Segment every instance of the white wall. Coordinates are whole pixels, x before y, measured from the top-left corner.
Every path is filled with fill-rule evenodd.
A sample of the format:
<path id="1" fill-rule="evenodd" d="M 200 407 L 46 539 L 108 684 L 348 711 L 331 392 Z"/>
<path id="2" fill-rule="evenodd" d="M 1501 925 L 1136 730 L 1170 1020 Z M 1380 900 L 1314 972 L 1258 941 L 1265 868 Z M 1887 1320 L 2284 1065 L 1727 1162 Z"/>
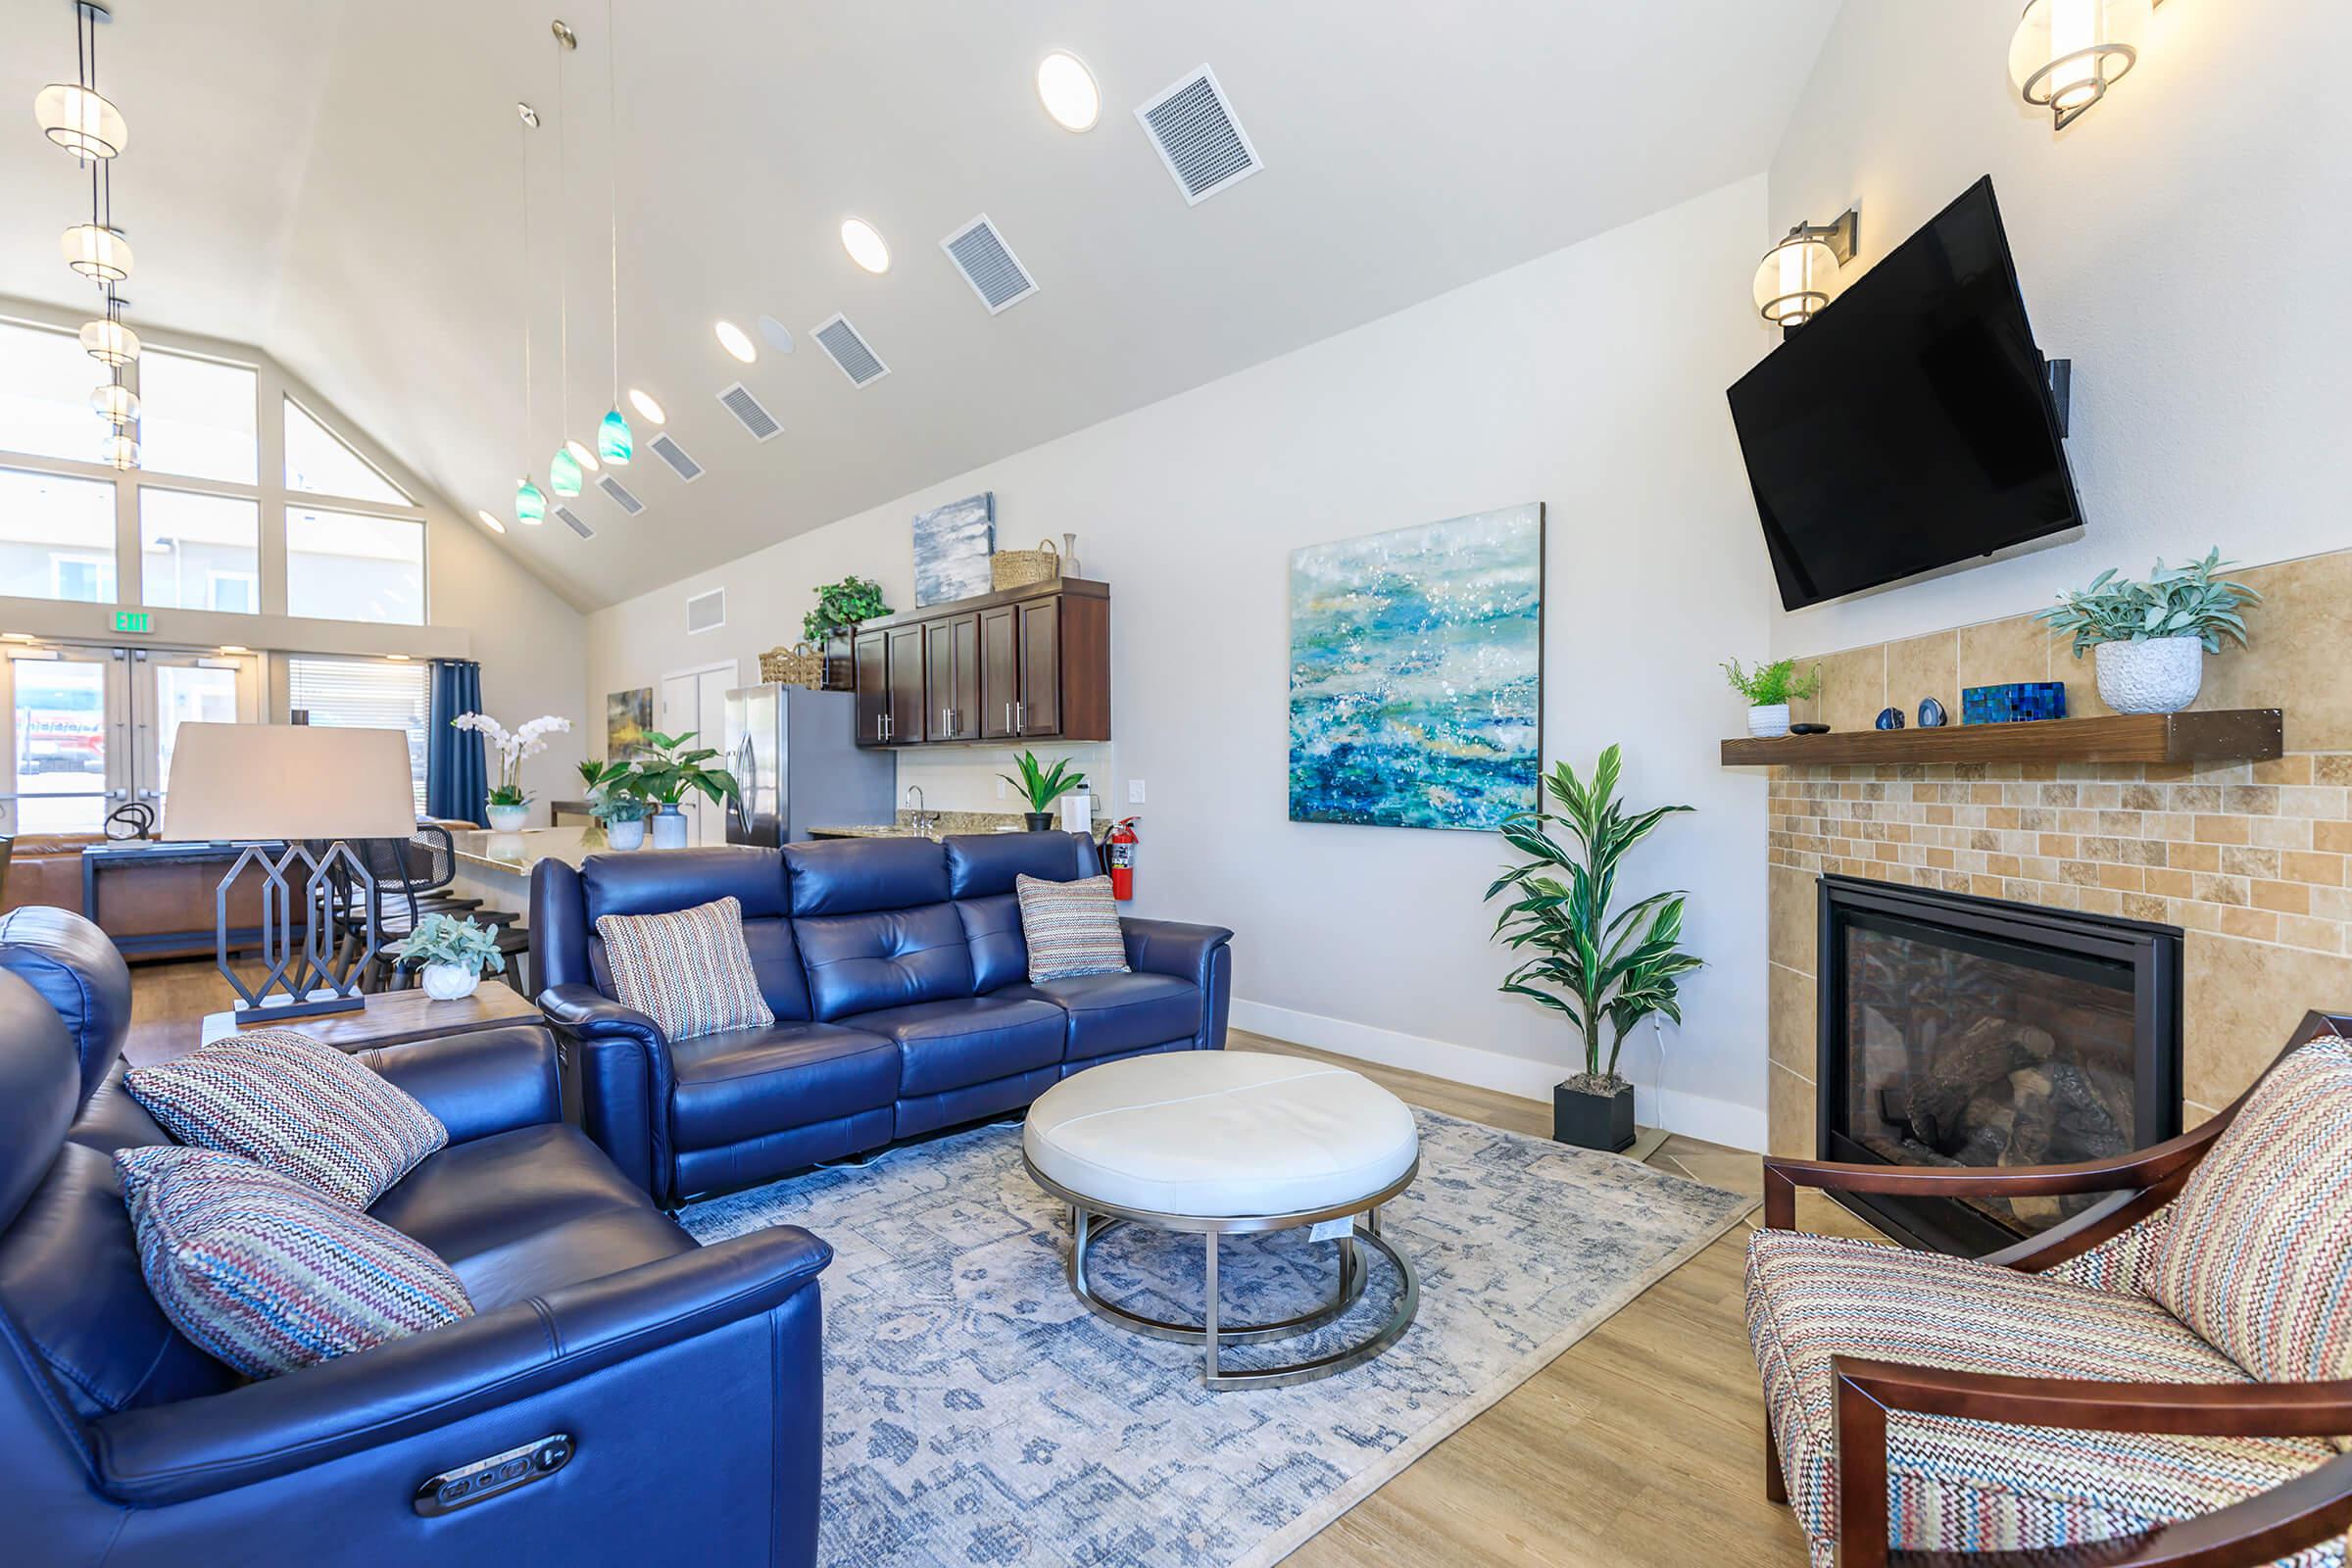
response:
<path id="1" fill-rule="evenodd" d="M 2003 71 L 2016 5 L 1855 3 L 1845 5 L 1769 171 L 1773 224 L 1826 220 L 1860 198 L 1863 267 L 1899 242 L 1981 174 L 1991 172 L 2036 335 L 2046 355 L 2074 359 L 2072 460 L 2088 524 L 2082 540 L 1950 576 L 1778 617 L 1773 648 L 1784 655 L 1825 652 L 2023 612 L 2113 564 L 2142 574 L 2155 559 L 2200 555 L 2213 544 L 2248 564 L 2292 558 L 2352 543 L 2345 500 L 2352 478 L 2347 354 L 2352 328 L 2344 257 L 2352 248 L 2352 205 L 2345 202 L 2352 101 L 2341 74 L 2352 46 L 2352 9 L 2335 0 L 2174 0 L 2159 6 L 2141 62 L 2100 104 L 2062 133 L 2009 91 Z"/>
<path id="2" fill-rule="evenodd" d="M 1494 836 L 1290 823 L 1286 802 L 1288 553 L 1294 548 L 1536 499 L 1548 504 L 1545 716 L 1546 752 L 1587 767 L 1602 744 L 1625 741 L 1631 797 L 1691 803 L 1629 872 L 1634 892 L 1668 884 L 1692 890 L 1689 943 L 1711 963 L 1687 986 L 1687 1022 L 1665 1062 L 1666 1124 L 1760 1148 L 1763 1129 L 1763 782 L 1717 767 L 1714 747 L 1740 713 L 1714 662 L 1765 644 L 1770 575 L 1722 394 L 1758 349 L 1744 285 L 1765 236 L 1765 186 L 1758 176 L 1186 394 L 933 486 L 590 616 L 592 693 L 653 683 L 667 672 L 793 639 L 813 586 L 856 570 L 910 603 L 909 515 L 983 487 L 996 493 L 1004 542 L 1077 531 L 1086 570 L 1112 583 L 1114 751 L 1086 749 L 1113 810 L 1125 811 L 1127 779 L 1148 780 L 1137 911 L 1235 927 L 1239 1023 L 1537 1095 L 1568 1066 L 1573 1041 L 1551 1014 L 1493 989 L 1508 965 L 1480 898 L 1508 852 Z M 931 804 L 999 808 L 986 777 L 1004 755 L 989 750 L 945 764 L 909 759 L 901 780 L 938 783 Z M 729 589 L 729 626 L 699 638 L 683 634 L 683 599 L 721 582 Z M 1627 1060 L 1645 1085 L 1658 1070 L 1646 1041 Z"/>

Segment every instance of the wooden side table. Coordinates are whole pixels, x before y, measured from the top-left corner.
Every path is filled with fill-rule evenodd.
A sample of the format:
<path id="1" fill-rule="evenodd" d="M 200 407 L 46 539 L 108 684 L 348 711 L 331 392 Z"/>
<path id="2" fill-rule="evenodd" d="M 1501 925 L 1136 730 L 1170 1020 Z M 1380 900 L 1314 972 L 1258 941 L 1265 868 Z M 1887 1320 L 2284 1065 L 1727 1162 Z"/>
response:
<path id="1" fill-rule="evenodd" d="M 241 1026 L 245 1029 L 268 1027 L 289 1030 L 348 1053 L 401 1044 L 426 1038 L 544 1021 L 538 1007 L 508 985 L 486 978 L 470 997 L 447 1002 L 433 1001 L 421 988 L 367 995 L 361 1009 Z M 203 1021 L 199 1041 L 205 1044 L 242 1031 L 230 1011 L 208 1014 Z"/>

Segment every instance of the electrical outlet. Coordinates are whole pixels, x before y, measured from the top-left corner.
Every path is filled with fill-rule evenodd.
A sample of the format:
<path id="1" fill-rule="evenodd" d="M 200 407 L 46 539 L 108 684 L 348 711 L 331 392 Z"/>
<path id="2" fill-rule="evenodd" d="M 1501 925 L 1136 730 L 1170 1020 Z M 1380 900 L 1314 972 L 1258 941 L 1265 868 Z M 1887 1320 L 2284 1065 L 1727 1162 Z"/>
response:
<path id="1" fill-rule="evenodd" d="M 1146 805 L 1146 782 L 1139 778 L 1128 781 L 1128 805 Z"/>

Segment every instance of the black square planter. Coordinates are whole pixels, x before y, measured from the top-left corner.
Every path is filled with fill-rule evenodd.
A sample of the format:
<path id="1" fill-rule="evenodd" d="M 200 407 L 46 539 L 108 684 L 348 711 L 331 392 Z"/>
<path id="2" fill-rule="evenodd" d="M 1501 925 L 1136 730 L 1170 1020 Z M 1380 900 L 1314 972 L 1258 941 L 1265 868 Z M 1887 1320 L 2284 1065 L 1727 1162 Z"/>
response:
<path id="1" fill-rule="evenodd" d="M 1569 1145 L 1619 1153 L 1633 1147 L 1636 1136 L 1634 1086 L 1627 1082 L 1612 1095 L 1596 1095 L 1578 1088 L 1570 1081 L 1564 1081 L 1554 1086 L 1554 1140 Z"/>

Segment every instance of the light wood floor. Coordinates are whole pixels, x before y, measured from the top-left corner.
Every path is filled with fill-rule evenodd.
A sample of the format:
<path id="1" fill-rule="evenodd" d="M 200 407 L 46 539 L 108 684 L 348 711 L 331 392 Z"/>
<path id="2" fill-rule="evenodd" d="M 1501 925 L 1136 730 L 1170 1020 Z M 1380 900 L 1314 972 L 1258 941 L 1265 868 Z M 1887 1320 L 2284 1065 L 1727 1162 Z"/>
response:
<path id="1" fill-rule="evenodd" d="M 1692 1563 L 1803 1568 L 1804 1539 L 1788 1512 L 1763 1498 L 1761 1396 L 1743 1323 L 1742 1256 L 1750 1216 L 1287 1558 L 1297 1568 L 1689 1568 Z M 135 971 L 133 1031 L 125 1053 L 140 1060 L 191 1044 L 202 1015 L 229 1004 L 230 991 L 207 962 L 140 965 Z M 1320 1057 L 1361 1070 L 1411 1103 L 1514 1131 L 1547 1134 L 1547 1105 L 1414 1073 L 1390 1070 L 1236 1031 L 1234 1047 Z M 1761 1193 L 1756 1156 L 1676 1135 L 1651 1155 L 1652 1163 L 1735 1192 Z M 1809 1198 L 1799 1223 L 1838 1234 L 1871 1234 L 1841 1208 Z"/>

